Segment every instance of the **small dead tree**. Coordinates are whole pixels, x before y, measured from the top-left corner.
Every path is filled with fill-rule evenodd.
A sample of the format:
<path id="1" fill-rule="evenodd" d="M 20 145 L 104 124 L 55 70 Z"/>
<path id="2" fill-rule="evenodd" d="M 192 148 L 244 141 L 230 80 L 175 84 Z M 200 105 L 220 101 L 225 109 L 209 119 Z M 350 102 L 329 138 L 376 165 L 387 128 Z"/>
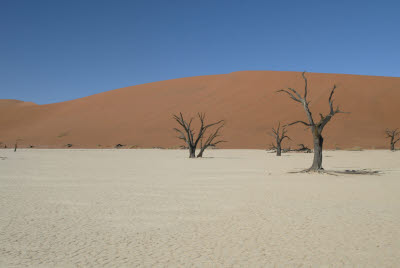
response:
<path id="1" fill-rule="evenodd" d="M 288 126 L 300 123 L 310 128 L 313 137 L 314 149 L 314 157 L 312 165 L 307 171 L 322 171 L 322 157 L 323 141 L 322 132 L 324 128 L 334 115 L 345 112 L 340 110 L 338 105 L 335 110 L 333 107 L 333 100 L 332 98 L 336 88 L 336 85 L 334 85 L 331 91 L 329 98 L 329 103 L 330 113 L 324 116 L 321 112 L 320 115 L 320 120 L 316 123 L 313 118 L 312 114 L 309 108 L 310 101 L 307 100 L 308 87 L 307 79 L 303 71 L 302 76 L 305 82 L 304 94 L 302 97 L 294 88 L 281 89 L 276 92 L 283 92 L 289 95 L 289 97 L 295 101 L 300 103 L 303 107 L 305 111 L 307 117 L 308 123 L 304 121 L 299 120 L 291 123 L 286 126 Z"/>
<path id="2" fill-rule="evenodd" d="M 173 115 L 173 119 L 183 128 L 183 130 L 177 129 L 179 128 L 174 128 L 175 131 L 179 133 L 178 138 L 183 140 L 187 145 L 189 149 L 189 158 L 194 158 L 196 157 L 195 153 L 197 146 L 204 135 L 209 128 L 213 126 L 223 124 L 225 120 L 221 120 L 217 122 L 209 124 L 205 124 L 205 113 L 197 113 L 200 121 L 200 127 L 196 138 L 195 133 L 191 125 L 193 121 L 193 117 L 188 121 L 186 121 L 181 113 L 178 115 Z M 202 155 L 205 149 L 215 144 L 214 139 L 218 137 L 219 130 L 223 125 L 218 128 L 216 132 L 214 132 L 215 136 L 211 135 L 210 136 L 203 145 L 202 148 L 203 150 L 199 153 Z"/>
<path id="3" fill-rule="evenodd" d="M 303 144 L 299 144 L 297 145 L 301 147 L 300 148 L 293 150 L 296 151 L 300 152 L 311 153 L 312 151 L 312 150 L 308 148 L 308 147 Z"/>
<path id="4" fill-rule="evenodd" d="M 14 150 L 14 152 L 16 152 L 18 147 L 18 142 L 23 140 L 21 139 L 17 139 L 15 143 Z"/>
<path id="5" fill-rule="evenodd" d="M 391 151 L 395 151 L 395 145 L 400 139 L 400 131 L 399 133 L 398 129 L 390 130 L 391 129 L 386 129 L 385 133 L 387 134 L 386 138 L 390 138 L 390 149 Z"/>
<path id="6" fill-rule="evenodd" d="M 276 144 L 276 146 L 273 142 L 270 147 L 276 150 L 276 154 L 277 156 L 281 156 L 282 149 L 281 144 L 282 142 L 285 138 L 290 139 L 286 134 L 287 132 L 285 125 L 281 130 L 280 121 L 277 128 L 272 128 L 272 133 L 271 131 L 270 135 L 275 138 Z"/>

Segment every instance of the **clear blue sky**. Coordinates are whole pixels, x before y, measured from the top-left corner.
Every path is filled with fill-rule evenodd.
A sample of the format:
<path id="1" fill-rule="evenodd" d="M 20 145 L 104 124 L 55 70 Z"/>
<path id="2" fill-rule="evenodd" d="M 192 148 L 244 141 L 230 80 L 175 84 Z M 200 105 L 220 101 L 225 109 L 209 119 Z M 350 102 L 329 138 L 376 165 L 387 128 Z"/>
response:
<path id="1" fill-rule="evenodd" d="M 244 1 L 139 0 L 124 1 L 114 0 L 0 0 L 0 98 L 9 98 L 35 102 L 41 104 L 64 101 L 122 87 L 169 79 L 192 76 L 227 73 L 244 70 L 279 70 L 358 74 L 400 77 L 400 1 L 277 1 Z"/>

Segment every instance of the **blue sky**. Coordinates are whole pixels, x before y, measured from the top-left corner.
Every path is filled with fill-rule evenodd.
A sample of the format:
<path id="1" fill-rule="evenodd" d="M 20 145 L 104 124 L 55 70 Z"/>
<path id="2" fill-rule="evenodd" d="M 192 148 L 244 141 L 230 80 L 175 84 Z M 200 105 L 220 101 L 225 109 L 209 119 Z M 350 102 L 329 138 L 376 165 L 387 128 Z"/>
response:
<path id="1" fill-rule="evenodd" d="M 18 99 L 43 104 L 69 100 L 122 87 L 169 79 L 192 76 L 227 73 L 244 70 L 269 70 L 300 71 L 390 76 L 400 77 L 400 1 L 250 1 L 207 1 L 145 0 L 141 1 L 61 0 L 0 0 L 0 98 Z"/>

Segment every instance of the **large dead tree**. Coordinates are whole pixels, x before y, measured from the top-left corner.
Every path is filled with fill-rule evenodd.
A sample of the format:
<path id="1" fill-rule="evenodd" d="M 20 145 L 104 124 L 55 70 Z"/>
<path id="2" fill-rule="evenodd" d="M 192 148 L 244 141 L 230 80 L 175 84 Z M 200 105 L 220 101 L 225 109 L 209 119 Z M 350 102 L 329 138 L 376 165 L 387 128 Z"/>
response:
<path id="1" fill-rule="evenodd" d="M 186 122 L 181 112 L 179 115 L 173 115 L 174 120 L 180 125 L 182 129 L 174 128 L 175 131 L 179 133 L 178 138 L 183 140 L 187 145 L 189 149 L 189 158 L 195 158 L 196 156 L 195 154 L 197 146 L 202 139 L 204 139 L 205 134 L 208 129 L 214 126 L 219 125 L 216 131 L 211 134 L 205 141 L 204 143 L 202 142 L 201 150 L 198 157 L 202 157 L 202 155 L 205 149 L 211 146 L 214 146 L 219 143 L 224 141 L 214 141 L 219 135 L 220 130 L 223 126 L 225 120 L 221 120 L 210 124 L 205 124 L 205 113 L 197 113 L 200 121 L 200 125 L 199 130 L 196 138 L 196 134 L 192 127 L 193 118 Z"/>
<path id="2" fill-rule="evenodd" d="M 272 128 L 271 137 L 272 135 L 275 139 L 276 144 L 272 143 L 271 149 L 272 148 L 274 148 L 276 150 L 276 154 L 277 156 L 281 156 L 282 149 L 281 144 L 282 142 L 285 138 L 290 139 L 290 138 L 286 135 L 287 131 L 285 126 L 281 129 L 280 121 L 277 128 Z"/>
<path id="3" fill-rule="evenodd" d="M 310 101 L 307 100 L 308 86 L 307 79 L 303 71 L 302 76 L 305 82 L 304 94 L 302 97 L 294 88 L 290 88 L 278 90 L 278 92 L 283 92 L 289 95 L 289 97 L 295 101 L 300 103 L 303 107 L 305 111 L 307 118 L 307 122 L 299 120 L 288 124 L 288 126 L 300 123 L 310 128 L 313 137 L 314 149 L 314 157 L 312 166 L 306 171 L 323 171 L 322 163 L 322 159 L 323 141 L 322 132 L 324 128 L 334 115 L 345 112 L 340 110 L 338 105 L 335 110 L 333 107 L 333 100 L 332 98 L 336 88 L 336 85 L 334 85 L 329 96 L 328 102 L 330 111 L 327 115 L 320 114 L 320 119 L 318 122 L 314 121 L 312 114 L 309 107 Z"/>
<path id="4" fill-rule="evenodd" d="M 395 145 L 400 139 L 400 131 L 399 133 L 398 129 L 390 130 L 391 129 L 386 129 L 386 131 L 385 131 L 387 136 L 385 137 L 390 138 L 390 149 L 391 151 L 395 151 Z"/>

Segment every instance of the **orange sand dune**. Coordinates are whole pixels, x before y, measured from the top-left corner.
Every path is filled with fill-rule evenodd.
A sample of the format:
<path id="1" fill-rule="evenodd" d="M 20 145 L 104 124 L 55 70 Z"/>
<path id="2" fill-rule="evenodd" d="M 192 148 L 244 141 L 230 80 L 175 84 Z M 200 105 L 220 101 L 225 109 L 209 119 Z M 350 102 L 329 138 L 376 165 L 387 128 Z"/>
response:
<path id="1" fill-rule="evenodd" d="M 171 114 L 182 112 L 188 116 L 193 116 L 198 112 L 206 112 L 209 120 L 226 119 L 227 123 L 223 133 L 224 139 L 228 141 L 220 146 L 224 148 L 267 148 L 272 139 L 268 134 L 272 126 L 279 122 L 288 123 L 295 120 L 306 120 L 305 114 L 300 104 L 293 101 L 286 95 L 276 93 L 276 90 L 286 87 L 294 87 L 303 93 L 304 83 L 300 72 L 256 71 L 245 71 L 227 74 L 193 77 L 170 80 L 122 88 L 66 102 L 45 105 L 41 105 L 13 100 L 0 100 L 0 141 L 11 147 L 18 138 L 22 147 L 32 145 L 38 148 L 61 148 L 68 144 L 73 144 L 73 148 L 109 148 L 122 143 L 128 148 L 135 146 L 146 148 L 153 147 L 175 147 L 182 145 L 182 141 L 177 139 L 172 128 L 176 126 Z M 341 109 L 351 114 L 337 114 L 324 130 L 325 148 L 350 148 L 358 146 L 364 148 L 386 148 L 388 144 L 384 134 L 385 128 L 400 127 L 400 78 L 335 74 L 308 73 L 310 106 L 316 119 L 320 118 L 319 113 L 328 113 L 328 95 L 334 83 L 338 86 L 335 96 L 335 104 L 339 104 Z M 310 132 L 300 125 L 290 127 L 288 135 L 293 139 L 284 145 L 294 147 L 300 143 L 312 145 Z"/>

